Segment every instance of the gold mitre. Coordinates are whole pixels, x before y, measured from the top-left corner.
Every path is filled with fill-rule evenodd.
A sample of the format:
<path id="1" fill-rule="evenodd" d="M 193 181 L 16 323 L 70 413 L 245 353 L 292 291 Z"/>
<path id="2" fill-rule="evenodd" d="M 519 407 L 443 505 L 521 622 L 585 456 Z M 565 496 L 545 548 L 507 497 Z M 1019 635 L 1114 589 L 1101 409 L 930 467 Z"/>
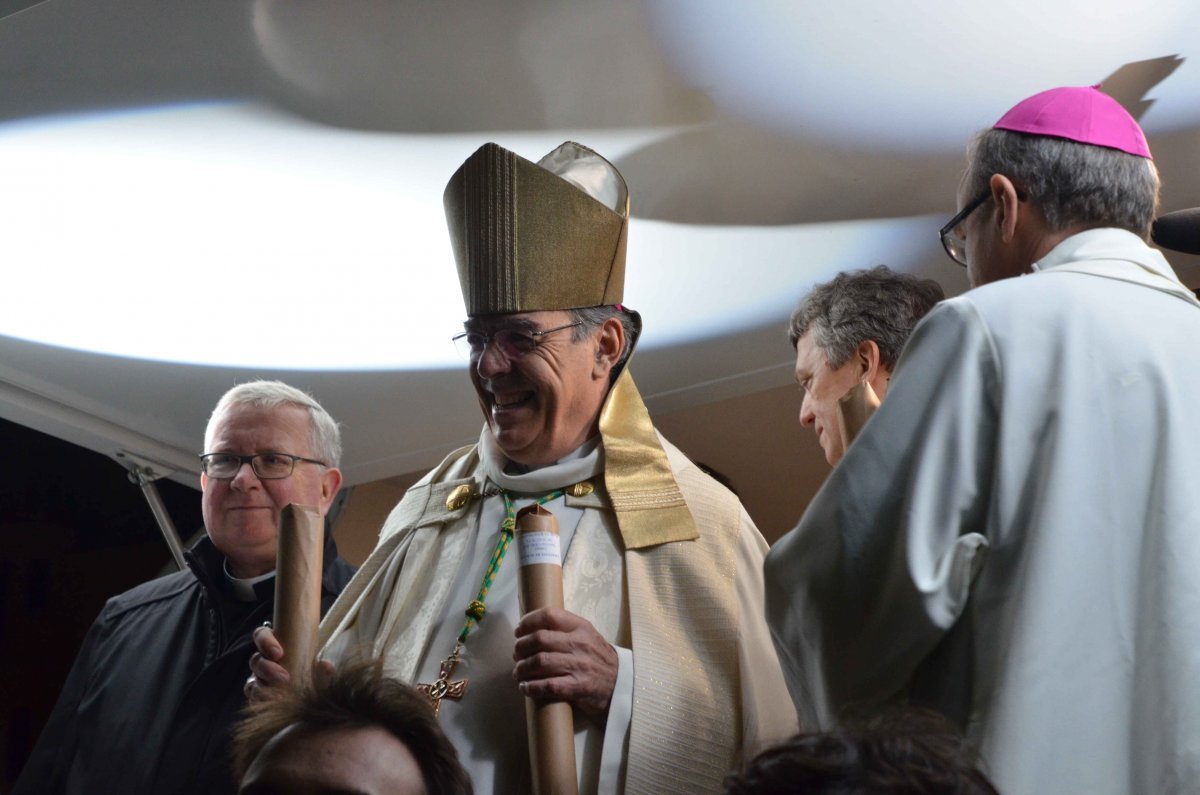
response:
<path id="1" fill-rule="evenodd" d="M 444 207 L 468 316 L 578 308 L 622 303 L 629 208 L 627 185 L 615 167 L 594 151 L 574 142 L 566 142 L 534 164 L 494 143 L 483 144 L 452 176 L 444 193 Z"/>

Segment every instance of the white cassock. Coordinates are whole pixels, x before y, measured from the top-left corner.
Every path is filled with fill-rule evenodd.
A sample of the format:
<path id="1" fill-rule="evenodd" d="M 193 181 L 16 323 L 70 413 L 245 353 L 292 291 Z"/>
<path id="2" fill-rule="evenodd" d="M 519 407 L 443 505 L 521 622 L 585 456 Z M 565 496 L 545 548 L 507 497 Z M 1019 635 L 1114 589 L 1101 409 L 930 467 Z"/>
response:
<path id="1" fill-rule="evenodd" d="M 669 443 L 662 443 L 700 530 L 702 538 L 625 552 L 602 484 L 603 450 L 598 438 L 556 464 L 519 475 L 503 473 L 505 461 L 485 427 L 478 447 L 456 452 L 415 487 L 386 522 L 379 544 L 322 625 L 325 659 L 339 660 L 353 655 L 382 656 L 387 673 L 412 684 L 433 682 L 463 625 L 463 611 L 476 594 L 498 535 L 505 508 L 496 486 L 518 493 L 517 511 L 547 492 L 588 479 L 597 490 L 583 497 L 560 497 L 544 505 L 555 515 L 564 548 L 565 608 L 587 619 L 618 650 L 618 678 L 606 722 L 599 726 L 576 712 L 576 755 L 581 793 L 662 792 L 718 792 L 722 777 L 747 756 L 795 731 L 796 721 L 762 611 L 762 563 L 767 547 L 733 495 L 702 473 Z M 470 680 L 462 700 L 443 700 L 439 718 L 472 778 L 476 792 L 517 793 L 531 791 L 524 702 L 512 677 L 514 628 L 519 619 L 516 545 L 512 546 L 486 598 L 487 614 L 465 642 L 463 660 L 451 678 Z M 448 510 L 446 496 L 466 482 L 485 495 L 462 509 Z M 699 644 L 688 648 L 665 642 L 670 636 L 665 621 Z M 721 666 L 702 664 L 701 649 L 720 649 Z M 651 599 L 655 616 L 642 615 Z M 637 783 L 658 775 L 659 783 Z M 664 641 L 640 643 L 638 637 Z"/>
<path id="2" fill-rule="evenodd" d="M 1034 266 L 1035 273 L 987 285 L 939 305 L 913 332 L 884 402 L 815 498 L 801 521 L 769 554 L 766 573 L 768 617 L 800 715 L 825 728 L 846 705 L 874 706 L 899 697 L 934 706 L 961 723 L 1002 793 L 1168 793 L 1200 791 L 1200 303 L 1177 279 L 1162 255 L 1128 232 L 1101 228 L 1070 236 Z"/>

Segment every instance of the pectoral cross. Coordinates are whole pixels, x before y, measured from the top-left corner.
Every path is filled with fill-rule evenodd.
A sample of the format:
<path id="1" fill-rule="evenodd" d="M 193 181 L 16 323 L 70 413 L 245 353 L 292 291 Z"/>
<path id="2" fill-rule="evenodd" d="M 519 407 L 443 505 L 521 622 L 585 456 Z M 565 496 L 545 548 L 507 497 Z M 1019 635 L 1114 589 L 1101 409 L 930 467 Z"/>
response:
<path id="1" fill-rule="evenodd" d="M 433 683 L 416 685 L 416 689 L 430 699 L 435 717 L 439 713 L 441 701 L 445 698 L 456 700 L 461 699 L 465 693 L 469 680 L 465 679 L 449 681 L 460 660 L 461 643 L 456 643 L 455 647 L 450 656 L 441 662 L 439 676 Z"/>

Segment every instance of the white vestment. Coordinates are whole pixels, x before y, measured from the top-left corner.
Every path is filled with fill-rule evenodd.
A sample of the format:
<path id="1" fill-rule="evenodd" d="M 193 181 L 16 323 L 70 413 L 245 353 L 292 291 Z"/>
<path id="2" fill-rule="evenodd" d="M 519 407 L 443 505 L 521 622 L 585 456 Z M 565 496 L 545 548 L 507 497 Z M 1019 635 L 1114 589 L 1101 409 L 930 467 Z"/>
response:
<path id="1" fill-rule="evenodd" d="M 496 486 L 518 493 L 517 510 L 544 493 L 587 479 L 598 487 L 590 495 L 560 497 L 545 504 L 556 517 L 563 543 L 566 609 L 589 620 L 619 652 L 618 682 L 604 727 L 576 713 L 576 751 L 581 793 L 718 791 L 721 777 L 749 754 L 795 730 L 795 717 L 763 617 L 761 567 L 767 546 L 735 499 L 664 440 L 662 444 L 705 542 L 683 541 L 624 552 L 602 483 L 603 447 L 593 442 L 552 466 L 521 475 L 504 474 L 504 462 L 485 427 L 479 446 L 456 452 L 412 489 L 384 526 L 379 545 L 322 624 L 325 658 L 336 660 L 354 654 L 384 657 L 387 673 L 407 682 L 432 682 L 462 626 L 465 606 L 474 598 L 499 532 L 504 507 Z M 523 700 L 512 679 L 514 630 L 520 614 L 517 602 L 517 550 L 513 545 L 487 596 L 487 615 L 466 640 L 464 658 L 451 679 L 470 679 L 464 698 L 442 702 L 441 720 L 479 792 L 517 793 L 531 790 Z M 679 579 L 679 593 L 657 592 L 655 609 L 706 645 L 714 640 L 731 649 L 730 674 L 691 668 L 697 659 L 686 649 L 639 645 L 639 632 L 631 605 L 633 581 L 626 557 L 635 554 L 639 572 L 662 554 L 672 555 L 666 576 Z M 657 770 L 629 771 L 630 746 L 639 742 L 661 744 L 663 750 L 641 755 L 660 762 Z M 710 582 L 714 590 L 725 590 L 733 612 L 708 611 L 709 597 L 688 587 L 687 582 Z M 450 510 L 446 496 L 465 483 L 484 495 L 463 509 Z M 712 748 L 681 737 L 698 730 L 702 736 L 735 737 L 736 747 Z M 714 676 L 735 698 L 732 715 L 711 686 Z M 638 673 L 657 671 L 665 665 L 675 681 L 648 680 Z M 718 524 L 710 515 L 709 503 L 731 509 Z M 637 784 L 651 774 L 677 785 Z M 652 739 L 631 730 L 638 714 Z M 656 706 L 666 693 L 668 710 Z"/>
<path id="2" fill-rule="evenodd" d="M 1128 232 L 1101 228 L 1071 236 L 1034 266 L 1035 273 L 987 285 L 938 306 L 914 331 L 883 402 L 794 529 L 772 549 L 767 564 L 768 615 L 788 681 L 802 714 L 825 728 L 849 704 L 870 707 L 900 697 L 936 707 L 961 723 L 1002 793 L 1194 793 L 1200 785 L 1200 352 L 1200 306 L 1159 253 Z"/>

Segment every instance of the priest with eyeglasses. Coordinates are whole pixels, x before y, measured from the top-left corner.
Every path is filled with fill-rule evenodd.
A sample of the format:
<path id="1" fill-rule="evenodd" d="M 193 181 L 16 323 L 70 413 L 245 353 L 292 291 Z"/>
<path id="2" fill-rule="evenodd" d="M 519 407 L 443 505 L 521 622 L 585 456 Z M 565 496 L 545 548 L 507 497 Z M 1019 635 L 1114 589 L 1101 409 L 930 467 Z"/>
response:
<path id="1" fill-rule="evenodd" d="M 325 515 L 340 487 L 341 431 L 325 409 L 307 393 L 279 381 L 253 381 L 235 386 L 220 399 L 207 425 L 200 477 L 205 534 L 184 553 L 187 568 L 143 584 L 109 599 L 84 641 L 52 713 L 14 789 L 14 795 L 60 793 L 234 793 L 230 733 L 245 704 L 243 685 L 252 646 L 251 631 L 273 615 L 279 513 L 290 503 L 313 505 Z M 326 610 L 353 574 L 353 566 L 337 556 L 332 537 L 326 534 L 320 604 Z"/>
<path id="2" fill-rule="evenodd" d="M 478 792 L 524 793 L 532 788 L 523 698 L 572 705 L 580 792 L 714 792 L 744 756 L 795 731 L 796 720 L 763 616 L 761 569 L 767 546 L 737 499 L 656 432 L 627 365 L 642 327 L 639 314 L 622 305 L 629 201 L 624 179 L 610 163 L 588 148 L 568 141 L 535 164 L 491 143 L 477 150 L 452 177 L 443 197 L 468 319 L 455 341 L 464 351 L 485 421 L 477 444 L 454 452 L 408 492 L 384 525 L 377 548 L 322 624 L 323 658 L 335 663 L 352 655 L 383 657 L 387 673 L 428 693 Z M 561 537 L 565 609 L 546 608 L 520 616 L 516 554 L 507 551 L 514 513 L 537 502 L 554 515 Z M 263 629 L 250 690 L 286 680 L 276 639 Z"/>
<path id="3" fill-rule="evenodd" d="M 848 706 L 865 713 L 901 700 L 940 711 L 961 728 L 999 790 L 1007 795 L 1193 793 L 1200 787 L 1200 487 L 1198 483 L 1200 302 L 1148 240 L 1161 186 L 1145 134 L 1131 114 L 1097 86 L 1065 86 L 1026 97 L 973 139 L 956 200 L 960 209 L 939 232 L 946 254 L 965 268 L 972 289 L 935 307 L 914 329 L 881 404 L 799 521 L 772 549 L 766 569 L 769 616 L 798 708 L 812 728 L 834 728 Z"/>

